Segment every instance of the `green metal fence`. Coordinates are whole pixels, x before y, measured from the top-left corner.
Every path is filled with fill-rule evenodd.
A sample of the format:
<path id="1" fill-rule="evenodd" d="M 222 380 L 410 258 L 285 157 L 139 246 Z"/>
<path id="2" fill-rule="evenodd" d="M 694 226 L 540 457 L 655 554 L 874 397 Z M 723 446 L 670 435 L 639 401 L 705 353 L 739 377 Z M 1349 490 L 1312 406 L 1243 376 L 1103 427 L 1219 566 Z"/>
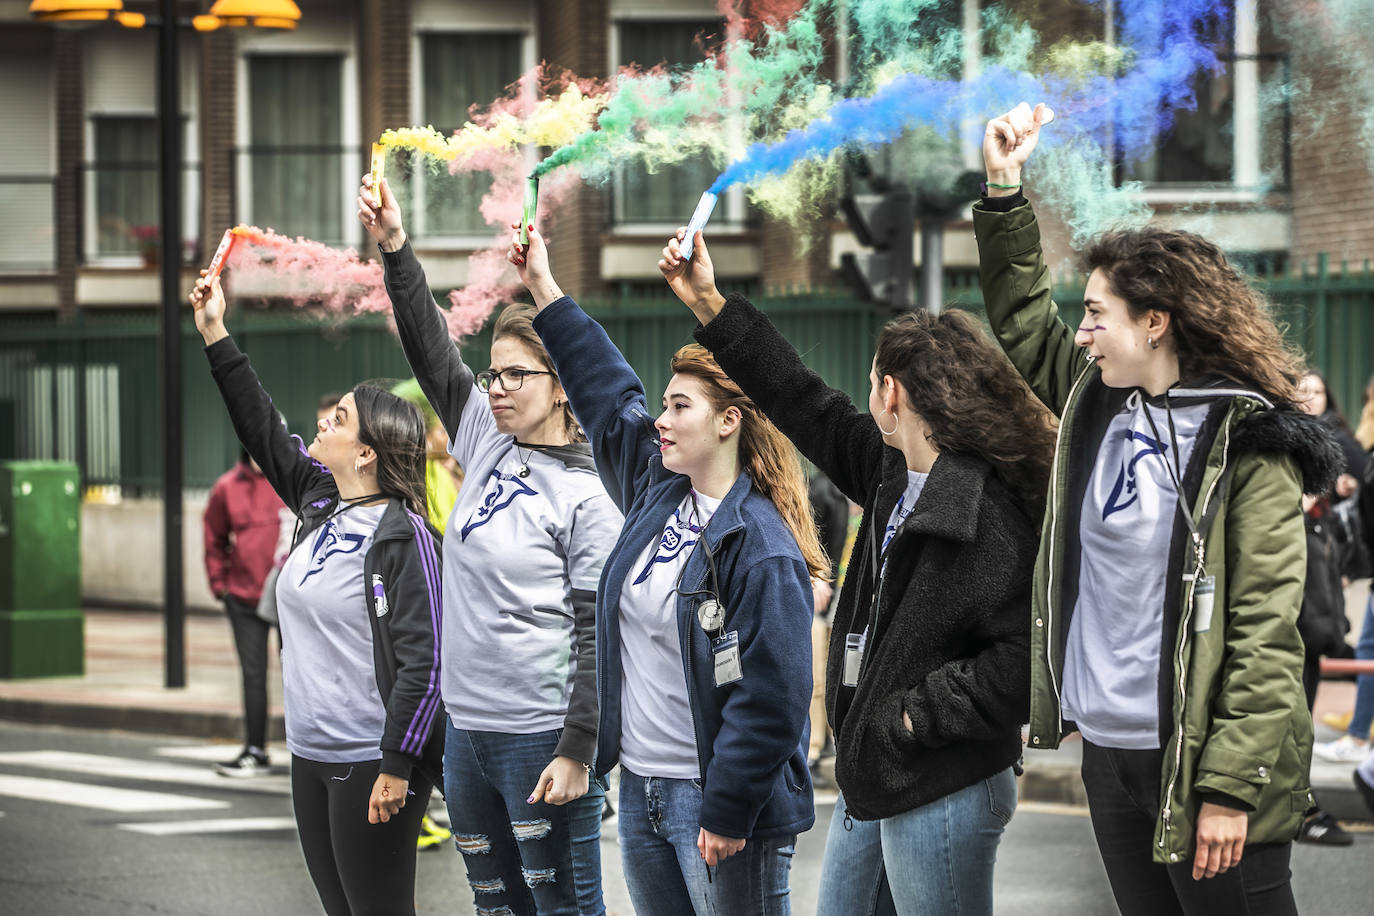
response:
<path id="1" fill-rule="evenodd" d="M 161 469 L 157 318 L 148 312 L 89 312 L 64 325 L 51 316 L 0 316 L 0 459 L 50 458 L 78 462 L 86 485 L 119 485 L 126 494 L 157 492 Z M 239 310 L 230 326 L 293 429 L 309 437 L 319 395 L 347 389 L 360 380 L 408 376 L 401 350 L 382 317 L 370 316 L 335 322 L 301 315 Z M 1323 258 L 1313 270 L 1296 275 L 1260 276 L 1256 280 L 1274 302 L 1290 336 L 1328 376 L 1332 391 L 1354 420 L 1365 384 L 1374 366 L 1374 275 L 1367 270 L 1333 272 Z M 764 296 L 756 300 L 816 371 L 864 405 L 874 339 L 887 315 L 841 291 Z M 670 355 L 690 340 L 694 319 L 665 289 L 662 295 L 583 302 L 627 355 L 643 380 L 653 404 L 666 385 Z M 201 342 L 187 315 L 183 327 L 186 486 L 207 487 L 237 457 L 237 445 L 201 352 Z M 1066 276 L 1056 284 L 1056 296 L 1070 324 L 1081 318 L 1082 278 Z M 946 302 L 982 317 L 981 295 L 975 282 L 965 281 L 946 289 Z M 485 366 L 490 337 L 486 330 L 464 345 L 474 365 Z"/>

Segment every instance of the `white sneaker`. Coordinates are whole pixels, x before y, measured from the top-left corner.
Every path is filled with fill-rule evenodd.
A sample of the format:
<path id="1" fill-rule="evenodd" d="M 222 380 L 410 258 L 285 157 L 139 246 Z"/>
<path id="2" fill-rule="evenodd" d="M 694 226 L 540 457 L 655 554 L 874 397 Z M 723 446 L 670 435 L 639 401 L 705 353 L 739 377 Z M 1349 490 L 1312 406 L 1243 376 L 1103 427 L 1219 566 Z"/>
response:
<path id="1" fill-rule="evenodd" d="M 264 753 L 250 749 L 245 749 L 235 760 L 222 763 L 217 763 L 214 768 L 222 776 L 237 778 L 248 778 L 267 775 L 271 772 L 269 760 Z"/>
<path id="2" fill-rule="evenodd" d="M 1318 743 L 1314 744 L 1313 751 L 1316 756 L 1328 762 L 1358 764 L 1363 762 L 1371 753 L 1371 748 L 1369 742 L 1361 742 L 1346 734 L 1330 742 Z"/>

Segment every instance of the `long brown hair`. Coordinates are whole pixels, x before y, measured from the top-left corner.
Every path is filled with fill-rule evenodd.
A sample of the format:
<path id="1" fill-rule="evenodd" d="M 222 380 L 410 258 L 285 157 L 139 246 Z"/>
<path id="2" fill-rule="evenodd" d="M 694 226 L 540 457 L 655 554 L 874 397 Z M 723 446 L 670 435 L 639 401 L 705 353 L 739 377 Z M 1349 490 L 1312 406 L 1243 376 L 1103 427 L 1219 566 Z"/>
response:
<path id="1" fill-rule="evenodd" d="M 524 344 L 544 368 L 551 373 L 555 384 L 559 384 L 559 378 L 544 346 L 533 326 L 533 320 L 537 312 L 536 307 L 528 303 L 513 303 L 505 308 L 498 317 L 493 327 L 492 336 L 493 342 L 505 337 L 511 337 Z M 570 443 L 586 442 L 586 438 L 566 399 L 558 403 Z"/>
<path id="2" fill-rule="evenodd" d="M 1102 269 L 1112 290 L 1124 300 L 1134 320 L 1152 309 L 1169 314 L 1182 374 L 1185 378 L 1214 373 L 1255 386 L 1273 399 L 1293 403 L 1297 397 L 1297 384 L 1303 373 L 1303 358 L 1284 342 L 1265 299 L 1240 276 L 1217 245 L 1194 233 L 1150 227 L 1108 233 L 1092 243 L 1082 257 L 1087 271 Z"/>
<path id="3" fill-rule="evenodd" d="M 940 451 L 978 455 L 989 464 L 1037 520 L 1043 512 L 1054 447 L 1054 420 L 1005 357 L 966 313 L 950 309 L 934 317 L 925 311 L 905 313 L 887 322 L 879 333 L 874 362 L 878 376 L 892 375 L 905 391 L 915 412 L 930 425 L 932 444 Z"/>
<path id="4" fill-rule="evenodd" d="M 671 362 L 671 372 L 697 378 L 712 409 L 718 414 L 733 406 L 740 410 L 739 461 L 755 488 L 775 505 L 800 548 L 810 574 L 813 578 L 830 579 L 831 566 L 820 543 L 800 462 L 791 443 L 724 372 L 705 348 L 695 343 L 678 349 Z"/>
<path id="5" fill-rule="evenodd" d="M 427 514 L 425 474 L 426 449 L 424 421 L 417 407 L 377 385 L 362 383 L 353 389 L 358 418 L 360 443 L 372 447 L 377 456 L 377 478 L 379 491 L 390 497 L 401 499 L 411 511 L 423 517 Z"/>
<path id="6" fill-rule="evenodd" d="M 1361 446 L 1366 450 L 1374 449 L 1374 376 L 1371 376 L 1365 388 L 1363 406 L 1354 435 Z"/>

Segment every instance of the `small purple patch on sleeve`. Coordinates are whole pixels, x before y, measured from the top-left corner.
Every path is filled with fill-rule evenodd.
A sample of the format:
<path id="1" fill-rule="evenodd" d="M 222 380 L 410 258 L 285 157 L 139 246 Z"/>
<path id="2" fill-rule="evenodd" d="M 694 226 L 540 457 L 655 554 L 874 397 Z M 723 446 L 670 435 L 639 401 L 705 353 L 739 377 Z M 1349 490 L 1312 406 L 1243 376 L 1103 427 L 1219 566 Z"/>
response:
<path id="1" fill-rule="evenodd" d="M 331 500 L 330 498 L 322 498 L 311 503 L 312 508 L 322 508 L 330 504 Z"/>

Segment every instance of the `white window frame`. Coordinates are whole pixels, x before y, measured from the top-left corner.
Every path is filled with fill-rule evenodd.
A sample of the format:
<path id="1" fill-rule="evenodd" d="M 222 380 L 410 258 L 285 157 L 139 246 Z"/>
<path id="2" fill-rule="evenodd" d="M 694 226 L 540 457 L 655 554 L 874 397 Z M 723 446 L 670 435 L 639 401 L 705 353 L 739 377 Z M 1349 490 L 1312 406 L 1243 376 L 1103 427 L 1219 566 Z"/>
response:
<path id="1" fill-rule="evenodd" d="M 435 22 L 417 23 L 412 38 L 411 110 L 417 113 L 416 123 L 432 124 L 432 117 L 423 110 L 424 92 L 423 38 L 427 35 L 446 34 L 521 34 L 521 75 L 529 73 L 538 62 L 532 9 L 523 20 L 502 19 L 491 15 L 489 10 L 485 17 L 448 17 L 441 23 Z M 491 246 L 494 235 L 505 235 L 501 227 L 493 227 L 486 233 L 429 234 L 427 208 L 424 204 L 426 187 L 429 177 L 427 168 L 417 168 L 411 178 L 413 192 L 411 222 L 416 243 L 429 247 L 463 249 L 483 249 Z M 526 168 L 531 171 L 539 162 L 538 148 L 529 145 L 523 151 Z M 526 85 L 523 96 L 530 101 L 536 100 L 536 88 Z M 453 19 L 461 19 L 461 24 L 455 24 Z"/>
<path id="2" fill-rule="evenodd" d="M 1232 75 L 1233 79 L 1232 174 L 1229 183 L 1203 187 L 1171 183 L 1147 184 L 1137 196 L 1149 204 L 1254 203 L 1263 199 L 1261 152 L 1262 139 L 1259 106 L 1259 21 L 1258 0 L 1234 0 Z M 1114 22 L 1109 18 L 1108 44 L 1115 40 Z"/>
<path id="3" fill-rule="evenodd" d="M 239 139 L 235 155 L 235 222 L 255 225 L 250 188 L 252 179 L 251 157 L 241 154 L 242 147 L 252 147 L 248 58 L 259 56 L 332 56 L 341 58 L 340 76 L 341 90 L 340 134 L 335 145 L 343 151 L 340 184 L 338 190 L 340 209 L 339 240 L 360 239 L 362 231 L 356 220 L 357 183 L 370 161 L 370 152 L 365 154 L 357 140 L 361 132 L 356 28 L 352 17 L 320 15 L 312 11 L 309 24 L 297 31 L 269 33 L 246 29 L 238 39 L 236 67 L 236 134 Z"/>
<path id="4" fill-rule="evenodd" d="M 686 4 L 671 9 L 618 5 L 613 3 L 608 39 L 608 73 L 617 73 L 621 65 L 621 42 L 620 26 L 627 22 L 674 22 L 712 20 L 722 18 L 715 3 L 698 4 L 695 8 Z M 613 174 L 613 205 L 611 217 L 613 234 L 623 237 L 663 238 L 685 225 L 692 214 L 690 209 L 677 219 L 663 222 L 627 222 L 622 214 L 624 167 L 617 167 Z M 710 225 L 720 231 L 737 232 L 743 229 L 747 215 L 745 189 L 738 184 L 726 190 L 713 213 Z M 735 156 L 742 155 L 746 145 L 742 125 L 737 122 L 730 125 L 732 145 Z M 727 40 L 737 38 L 733 32 L 727 35 Z"/>
<path id="5" fill-rule="evenodd" d="M 204 254 L 206 241 L 198 238 L 200 230 L 202 180 L 190 180 L 203 174 L 200 146 L 199 123 L 199 43 L 183 35 L 179 43 L 178 53 L 181 76 L 179 115 L 182 125 L 182 162 L 179 167 L 182 183 L 182 240 L 196 240 Z M 156 126 L 158 117 L 158 99 L 155 93 L 145 106 L 123 108 L 95 109 L 90 108 L 90 93 L 83 92 L 83 155 L 82 170 L 83 264 L 88 267 L 111 268 L 143 268 L 141 255 L 100 254 L 98 244 L 98 219 L 95 175 L 90 166 L 98 162 L 95 142 L 94 119 L 103 117 L 152 118 Z M 150 79 L 155 91 L 158 62 L 154 54 Z M 153 163 L 156 169 L 160 163 L 160 138 L 159 152 Z"/>
<path id="6" fill-rule="evenodd" d="M 34 275 L 46 277 L 56 274 L 58 260 L 56 250 L 57 221 L 56 196 L 58 179 L 57 160 L 57 100 L 54 55 L 50 50 L 37 49 L 23 56 L 32 62 L 34 73 L 40 74 L 42 98 L 45 120 L 46 147 L 44 156 L 10 157 L 0 169 L 0 173 L 12 178 L 34 179 L 36 183 L 47 183 L 47 193 L 43 195 L 47 213 L 36 228 L 40 231 L 46 229 L 49 233 L 47 263 L 37 262 L 35 267 L 6 267 L 0 260 L 0 276 L 15 276 Z M 12 152 L 14 147 L 12 142 L 8 149 Z"/>

